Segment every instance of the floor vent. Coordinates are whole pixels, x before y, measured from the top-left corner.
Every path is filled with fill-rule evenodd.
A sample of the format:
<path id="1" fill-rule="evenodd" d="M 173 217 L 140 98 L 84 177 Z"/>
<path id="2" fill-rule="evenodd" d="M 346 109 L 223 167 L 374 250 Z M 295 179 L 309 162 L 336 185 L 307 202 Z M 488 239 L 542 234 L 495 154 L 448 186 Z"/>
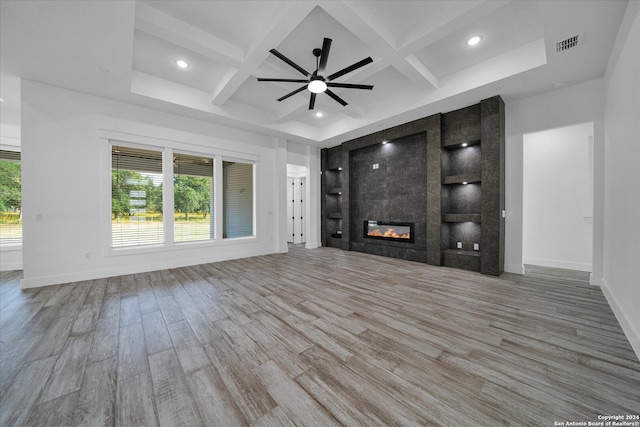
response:
<path id="1" fill-rule="evenodd" d="M 562 41 L 556 42 L 556 53 L 560 53 L 566 51 L 575 47 L 581 42 L 582 38 L 582 34 L 577 34 Z"/>

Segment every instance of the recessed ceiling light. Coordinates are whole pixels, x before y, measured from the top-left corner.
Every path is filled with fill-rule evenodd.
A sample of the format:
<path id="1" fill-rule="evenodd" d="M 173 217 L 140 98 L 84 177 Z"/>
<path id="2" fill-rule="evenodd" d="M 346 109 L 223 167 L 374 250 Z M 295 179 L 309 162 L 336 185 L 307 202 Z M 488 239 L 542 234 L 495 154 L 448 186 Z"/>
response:
<path id="1" fill-rule="evenodd" d="M 2 98 L 0 98 L 0 103 L 4 103 L 6 101 Z"/>
<path id="2" fill-rule="evenodd" d="M 565 84 L 562 82 L 557 82 L 553 84 L 553 87 L 556 88 L 562 87 Z"/>
<path id="3" fill-rule="evenodd" d="M 474 46 L 478 44 L 482 39 L 482 37 L 480 36 L 473 36 L 467 40 L 467 45 L 470 46 Z"/>
<path id="4" fill-rule="evenodd" d="M 315 113 L 315 115 L 318 119 L 319 118 L 323 117 L 323 113 L 319 111 Z"/>
<path id="5" fill-rule="evenodd" d="M 184 69 L 185 68 L 189 67 L 189 63 L 184 60 L 180 59 L 179 59 L 175 61 L 175 62 L 177 66 Z"/>

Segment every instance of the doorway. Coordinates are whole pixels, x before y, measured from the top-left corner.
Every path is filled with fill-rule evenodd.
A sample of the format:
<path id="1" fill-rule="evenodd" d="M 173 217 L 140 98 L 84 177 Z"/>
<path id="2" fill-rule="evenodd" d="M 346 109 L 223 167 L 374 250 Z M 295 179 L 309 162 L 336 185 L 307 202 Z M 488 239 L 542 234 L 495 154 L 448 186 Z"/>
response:
<path id="1" fill-rule="evenodd" d="M 593 252 L 593 146 L 594 124 L 591 122 L 582 124 L 524 134 L 523 163 L 523 264 L 588 272 L 592 272 Z"/>
<path id="2" fill-rule="evenodd" d="M 305 214 L 306 192 L 306 176 L 307 168 L 302 166 L 292 165 L 287 165 L 287 242 L 295 244 L 306 243 L 305 227 L 306 228 Z"/>

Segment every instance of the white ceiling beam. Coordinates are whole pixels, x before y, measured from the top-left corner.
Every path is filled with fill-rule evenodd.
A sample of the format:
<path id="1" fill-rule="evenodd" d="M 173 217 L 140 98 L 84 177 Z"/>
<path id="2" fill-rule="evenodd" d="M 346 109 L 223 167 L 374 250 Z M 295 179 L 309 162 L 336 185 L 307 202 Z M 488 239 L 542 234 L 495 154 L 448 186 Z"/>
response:
<path id="1" fill-rule="evenodd" d="M 439 82 L 436 76 L 432 73 L 430 69 L 423 64 L 414 54 L 411 54 L 405 57 L 405 61 L 412 67 L 415 72 L 420 74 L 420 82 L 427 81 L 436 89 L 439 87 Z"/>
<path id="2" fill-rule="evenodd" d="M 371 11 L 365 2 L 359 1 L 346 2 L 330 1 L 324 1 L 319 4 L 335 19 L 352 32 L 370 48 L 380 55 L 380 60 L 374 61 L 375 67 L 370 66 L 358 76 L 362 79 L 371 76 L 389 66 L 394 67 L 413 84 L 422 89 L 437 87 L 437 80 L 431 71 L 423 64 L 415 58 L 407 60 L 408 55 L 414 53 L 398 49 L 397 42 L 390 31 Z M 349 81 L 355 81 L 356 75 L 351 75 Z"/>
<path id="3" fill-rule="evenodd" d="M 319 2 L 319 5 L 330 15 L 380 56 L 383 57 L 396 50 L 395 41 L 392 34 L 364 3 L 359 1 L 349 2 L 328 0 Z"/>
<path id="4" fill-rule="evenodd" d="M 142 2 L 136 2 L 136 11 L 135 28 L 200 54 L 206 57 L 219 61 L 229 62 L 239 67 L 242 63 L 244 55 L 242 49 L 197 28 Z"/>
<path id="5" fill-rule="evenodd" d="M 315 2 L 283 2 L 272 15 L 264 20 L 265 24 L 261 33 L 256 36 L 256 42 L 249 48 L 243 61 L 235 71 L 227 74 L 227 78 L 221 81 L 212 92 L 211 102 L 216 105 L 224 105 L 227 101 L 256 70 L 269 54 L 270 49 L 280 44 L 311 11 L 315 6 Z"/>

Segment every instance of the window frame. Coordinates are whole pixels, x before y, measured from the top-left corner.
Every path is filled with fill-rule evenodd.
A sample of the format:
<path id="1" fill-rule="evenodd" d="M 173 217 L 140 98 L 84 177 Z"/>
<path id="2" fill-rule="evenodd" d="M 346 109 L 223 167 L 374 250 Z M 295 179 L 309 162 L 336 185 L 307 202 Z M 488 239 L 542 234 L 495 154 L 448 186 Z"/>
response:
<path id="1" fill-rule="evenodd" d="M 229 162 L 240 163 L 250 165 L 252 166 L 252 235 L 233 237 L 223 237 L 223 240 L 227 241 L 231 241 L 254 238 L 257 236 L 257 212 L 256 208 L 257 202 L 257 190 L 256 186 L 258 182 L 256 178 L 257 174 L 257 167 L 256 162 L 250 161 L 245 159 L 228 157 L 222 157 L 221 165 L 221 169 L 223 169 L 223 162 Z M 222 189 L 220 195 L 220 207 L 224 219 L 224 206 L 225 202 L 224 197 L 224 175 L 223 177 L 224 169 L 221 172 L 221 178 L 222 182 L 221 185 Z M 221 235 L 224 235 L 224 224 L 222 224 Z"/>
<path id="2" fill-rule="evenodd" d="M 166 208 L 165 197 L 165 157 L 166 155 L 165 150 L 160 147 L 143 146 L 135 144 L 121 144 L 120 141 L 112 141 L 109 145 L 109 179 L 110 183 L 109 190 L 109 200 L 108 202 L 110 218 L 109 227 L 109 246 L 111 250 L 116 251 L 124 250 L 130 248 L 142 249 L 147 248 L 152 249 L 164 245 L 167 241 L 167 234 L 165 217 L 164 213 Z M 163 199 L 162 203 L 163 207 L 162 224 L 162 241 L 158 243 L 141 244 L 135 245 L 113 246 L 113 221 L 110 214 L 113 212 L 113 207 L 112 203 L 113 199 L 111 181 L 111 175 L 113 171 L 113 147 L 120 147 L 157 152 L 161 153 L 162 159 L 162 171 Z"/>
<path id="3" fill-rule="evenodd" d="M 194 144 L 103 130 L 99 136 L 104 148 L 101 177 L 104 181 L 103 188 L 104 195 L 103 220 L 104 252 L 105 256 L 117 256 L 175 251 L 240 244 L 254 244 L 260 242 L 257 214 L 259 201 L 258 192 L 259 155 L 245 153 L 240 153 L 198 144 Z M 163 151 L 163 216 L 164 242 L 159 244 L 139 246 L 111 247 L 111 172 L 112 168 L 111 155 L 112 146 L 122 146 L 147 150 Z M 174 212 L 173 157 L 173 153 L 206 157 L 214 160 L 213 193 L 214 239 L 177 242 L 174 239 L 174 215 L 166 215 L 165 212 Z M 253 235 L 234 238 L 222 238 L 223 223 L 222 176 L 222 160 L 253 164 Z M 168 181 L 172 185 L 165 185 Z"/>
<path id="4" fill-rule="evenodd" d="M 22 251 L 23 247 L 24 237 L 24 221 L 21 224 L 21 237 L 20 242 L 14 243 L 9 243 L 0 245 L 0 253 L 5 252 L 11 252 Z M 10 151 L 14 152 L 19 153 L 20 157 L 20 162 L 21 174 L 22 172 L 22 151 L 20 146 L 0 144 L 0 150 L 6 151 Z M 21 195 L 22 193 L 22 186 L 21 188 Z M 22 212 L 23 216 L 24 214 L 23 210 Z"/>
<path id="5" fill-rule="evenodd" d="M 194 240 L 176 241 L 175 236 L 175 218 L 172 216 L 173 232 L 171 238 L 174 245 L 180 245 L 207 242 L 213 242 L 217 240 L 220 232 L 217 227 L 217 216 L 216 207 L 219 197 L 215 190 L 216 190 L 216 176 L 217 172 L 216 161 L 217 156 L 210 154 L 197 153 L 173 149 L 171 155 L 171 159 L 175 155 L 183 155 L 208 158 L 212 160 L 213 175 L 211 176 L 212 182 L 210 188 L 210 215 L 213 220 L 212 226 L 214 227 L 214 232 L 213 237 L 208 239 Z M 171 199 L 173 203 L 173 207 L 172 211 L 175 216 L 175 186 L 173 182 L 175 176 L 173 160 L 172 163 L 172 195 Z"/>

